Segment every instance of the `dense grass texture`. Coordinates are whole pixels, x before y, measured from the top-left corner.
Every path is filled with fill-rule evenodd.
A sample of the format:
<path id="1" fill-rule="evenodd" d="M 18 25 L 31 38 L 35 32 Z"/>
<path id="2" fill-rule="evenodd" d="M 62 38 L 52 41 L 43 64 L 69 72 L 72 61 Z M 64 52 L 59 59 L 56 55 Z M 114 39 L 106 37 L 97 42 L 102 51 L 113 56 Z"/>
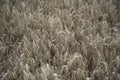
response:
<path id="1" fill-rule="evenodd" d="M 120 80 L 120 0 L 0 0 L 0 80 Z"/>

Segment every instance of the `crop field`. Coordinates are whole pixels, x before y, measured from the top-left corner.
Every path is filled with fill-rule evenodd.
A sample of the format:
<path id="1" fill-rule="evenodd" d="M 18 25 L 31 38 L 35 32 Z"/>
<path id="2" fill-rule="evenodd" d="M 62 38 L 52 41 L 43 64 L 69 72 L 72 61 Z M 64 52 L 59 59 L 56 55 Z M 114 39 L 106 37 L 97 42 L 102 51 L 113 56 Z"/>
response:
<path id="1" fill-rule="evenodd" d="M 120 0 L 0 0 L 0 80 L 120 80 Z"/>

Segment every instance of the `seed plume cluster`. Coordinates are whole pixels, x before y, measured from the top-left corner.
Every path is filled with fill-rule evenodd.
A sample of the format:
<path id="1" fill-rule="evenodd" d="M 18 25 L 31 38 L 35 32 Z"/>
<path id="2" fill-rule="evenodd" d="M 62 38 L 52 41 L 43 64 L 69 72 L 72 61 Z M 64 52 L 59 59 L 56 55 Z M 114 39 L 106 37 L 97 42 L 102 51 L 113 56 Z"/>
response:
<path id="1" fill-rule="evenodd" d="M 120 80 L 120 0 L 0 0 L 0 80 Z"/>

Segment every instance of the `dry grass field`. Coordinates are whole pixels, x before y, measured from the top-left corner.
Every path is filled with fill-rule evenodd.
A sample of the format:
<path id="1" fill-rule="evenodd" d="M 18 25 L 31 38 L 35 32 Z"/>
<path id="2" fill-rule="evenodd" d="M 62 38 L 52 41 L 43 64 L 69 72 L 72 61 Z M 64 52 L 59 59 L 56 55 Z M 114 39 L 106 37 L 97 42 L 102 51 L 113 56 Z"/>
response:
<path id="1" fill-rule="evenodd" d="M 0 80 L 120 80 L 120 0 L 0 0 Z"/>

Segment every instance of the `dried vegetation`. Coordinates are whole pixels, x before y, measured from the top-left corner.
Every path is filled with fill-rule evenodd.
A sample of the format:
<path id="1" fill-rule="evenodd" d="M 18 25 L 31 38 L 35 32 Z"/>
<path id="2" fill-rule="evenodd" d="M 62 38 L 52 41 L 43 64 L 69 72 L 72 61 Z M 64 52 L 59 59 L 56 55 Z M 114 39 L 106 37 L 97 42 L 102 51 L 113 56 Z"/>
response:
<path id="1" fill-rule="evenodd" d="M 1 0 L 0 3 L 0 80 L 120 80 L 120 0 Z"/>

